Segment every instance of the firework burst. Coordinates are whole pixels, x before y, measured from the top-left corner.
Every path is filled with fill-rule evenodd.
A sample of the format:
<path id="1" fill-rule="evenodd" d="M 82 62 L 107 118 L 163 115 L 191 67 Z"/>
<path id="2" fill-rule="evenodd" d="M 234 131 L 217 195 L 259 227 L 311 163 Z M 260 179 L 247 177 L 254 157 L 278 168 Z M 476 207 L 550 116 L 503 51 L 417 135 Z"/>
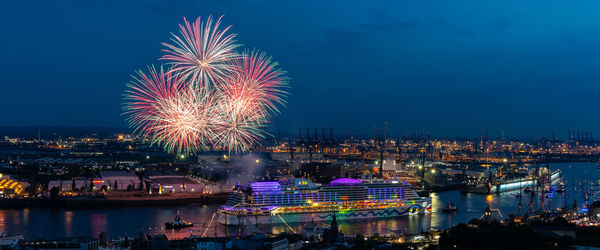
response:
<path id="1" fill-rule="evenodd" d="M 201 22 L 201 17 L 197 18 L 194 23 L 189 23 L 184 17 L 184 25 L 180 25 L 180 36 L 173 34 L 172 44 L 162 43 L 167 49 L 162 50 L 166 53 L 161 59 L 169 62 L 173 66 L 172 70 L 190 83 L 203 87 L 211 83 L 222 81 L 227 74 L 232 70 L 231 60 L 235 59 L 236 55 L 233 51 L 239 46 L 234 42 L 235 34 L 226 34 L 231 25 L 221 30 L 219 27 L 221 23 L 222 15 L 214 24 L 210 15 L 205 23 Z"/>
<path id="2" fill-rule="evenodd" d="M 223 83 L 218 86 L 221 98 L 220 108 L 222 117 L 217 136 L 217 142 L 220 147 L 234 152 L 246 151 L 253 145 L 257 144 L 264 136 L 263 129 L 268 121 L 269 111 L 277 111 L 276 104 L 283 104 L 283 98 L 288 94 L 282 89 L 286 86 L 286 79 L 282 76 L 284 72 L 277 68 L 277 63 L 271 62 L 271 58 L 264 53 L 244 51 L 239 57 L 232 61 L 234 69 Z"/>
<path id="3" fill-rule="evenodd" d="M 215 22 L 209 17 L 204 24 L 199 17 L 193 24 L 184 19 L 184 25 L 180 25 L 181 36 L 173 35 L 172 44 L 164 43 L 166 54 L 161 59 L 167 61 L 171 68 L 166 71 L 161 67 L 158 71 L 150 66 L 148 75 L 139 70 L 126 89 L 124 108 L 127 119 L 135 134 L 163 147 L 167 152 L 194 152 L 212 147 L 223 149 L 232 152 L 248 151 L 264 137 L 265 133 L 264 129 L 272 112 L 279 113 L 277 106 L 285 104 L 287 78 L 283 76 L 285 72 L 263 52 L 253 51 L 244 51 L 238 55 L 234 50 L 238 47 L 234 40 L 235 35 L 227 35 L 230 26 L 219 30 L 221 17 Z"/>
<path id="4" fill-rule="evenodd" d="M 125 95 L 126 103 L 125 108 L 128 121 L 136 134 L 161 146 L 168 152 L 190 152 L 204 149 L 214 137 L 212 126 L 217 123 L 218 115 L 215 108 L 216 98 L 211 95 L 204 95 L 204 91 L 197 92 L 192 91 L 178 80 L 178 76 L 164 71 L 162 66 L 158 72 L 154 67 L 149 67 L 149 74 L 139 71 L 129 84 Z"/>
<path id="5" fill-rule="evenodd" d="M 258 143 L 260 139 L 264 137 L 263 133 L 263 129 L 266 123 L 267 114 L 262 107 L 256 101 L 252 95 L 246 95 L 242 92 L 236 92 L 235 95 L 221 95 L 219 106 L 220 116 L 216 140 L 217 146 L 232 152 L 247 151 L 253 145 Z"/>
<path id="6" fill-rule="evenodd" d="M 250 52 L 246 51 L 241 53 L 239 57 L 232 61 L 234 70 L 230 73 L 226 82 L 220 87 L 223 91 L 225 95 L 237 96 L 241 95 L 246 96 L 244 99 L 249 101 L 253 108 L 264 109 L 264 112 L 271 111 L 278 111 L 276 104 L 284 104 L 284 99 L 288 93 L 283 89 L 287 88 L 287 79 L 282 75 L 286 72 L 277 68 L 279 63 L 271 61 L 271 57 L 266 55 L 266 53 L 254 50 Z"/>

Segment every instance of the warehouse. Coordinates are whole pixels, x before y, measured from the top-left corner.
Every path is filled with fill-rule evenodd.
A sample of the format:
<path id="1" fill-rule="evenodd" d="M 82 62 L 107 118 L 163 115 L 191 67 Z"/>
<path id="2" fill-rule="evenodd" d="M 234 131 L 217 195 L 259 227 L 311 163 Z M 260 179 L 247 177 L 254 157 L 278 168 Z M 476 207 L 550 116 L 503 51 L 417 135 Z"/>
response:
<path id="1" fill-rule="evenodd" d="M 150 181 L 154 190 L 160 193 L 167 193 L 190 192 L 202 192 L 205 185 L 197 181 L 182 175 L 176 175 L 168 173 L 156 173 L 155 175 L 151 175 L 147 177 Z"/>
<path id="2" fill-rule="evenodd" d="M 141 189 L 140 185 L 143 185 L 143 183 L 138 176 L 133 173 L 128 172 L 124 171 L 100 171 L 101 186 L 105 186 L 112 190 L 127 190 L 129 186 L 132 189 Z M 99 185 L 95 181 L 95 186 Z"/>

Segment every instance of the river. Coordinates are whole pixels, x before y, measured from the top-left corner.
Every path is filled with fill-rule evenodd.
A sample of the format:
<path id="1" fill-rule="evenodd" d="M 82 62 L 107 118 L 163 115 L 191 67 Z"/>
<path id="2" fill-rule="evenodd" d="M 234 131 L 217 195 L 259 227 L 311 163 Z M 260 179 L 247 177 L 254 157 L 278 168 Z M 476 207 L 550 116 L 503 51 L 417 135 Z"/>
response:
<path id="1" fill-rule="evenodd" d="M 219 205 L 190 205 L 175 207 L 146 207 L 111 209 L 83 209 L 69 210 L 58 208 L 42 208 L 4 209 L 0 210 L 0 226 L 6 233 L 22 233 L 27 240 L 82 236 L 97 237 L 100 232 L 106 232 L 109 238 L 126 235 L 136 237 L 141 230 L 153 234 L 165 233 L 177 237 L 184 237 L 191 233 L 195 235 L 218 236 L 237 234 L 240 229 L 236 227 L 225 227 L 216 223 L 216 217 L 209 228 L 206 227 Z M 492 208 L 498 209 L 503 216 L 517 212 L 517 191 L 498 194 L 490 196 L 477 194 L 462 194 L 457 190 L 431 194 L 433 201 L 433 213 L 416 216 L 406 216 L 395 218 L 352 221 L 340 221 L 340 229 L 347 234 L 365 234 L 397 232 L 415 233 L 428 230 L 430 228 L 442 229 L 480 217 L 486 205 L 490 204 Z M 596 169 L 597 163 L 563 163 L 550 165 L 551 169 L 561 168 L 568 183 L 566 193 L 553 193 L 551 199 L 547 200 L 545 205 L 554 208 L 564 206 L 565 196 L 569 207 L 576 198 L 580 207 L 584 202 L 582 188 L 573 189 L 575 182 L 578 188 L 580 180 L 594 182 L 600 178 L 600 171 Z M 194 223 L 194 227 L 177 232 L 162 229 L 163 223 L 173 219 L 179 210 L 184 219 Z M 291 229 L 285 225 L 265 226 L 260 229 L 266 232 L 270 231 L 274 233 L 293 230 L 298 231 L 302 228 L 303 224 L 291 224 Z M 459 208 L 459 212 L 451 214 L 441 212 L 442 207 L 451 201 Z M 530 194 L 524 194 L 522 200 L 522 210 L 528 211 Z M 597 191 L 591 191 L 589 201 L 596 200 Z M 538 201 L 535 208 L 539 207 Z"/>

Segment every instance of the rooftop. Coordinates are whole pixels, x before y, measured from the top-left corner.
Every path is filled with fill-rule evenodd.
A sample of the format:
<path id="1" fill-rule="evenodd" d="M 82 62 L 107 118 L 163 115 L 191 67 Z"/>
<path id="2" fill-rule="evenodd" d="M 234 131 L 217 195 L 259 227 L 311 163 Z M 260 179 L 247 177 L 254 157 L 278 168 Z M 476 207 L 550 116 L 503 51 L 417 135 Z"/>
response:
<path id="1" fill-rule="evenodd" d="M 100 176 L 104 178 L 105 177 L 137 177 L 135 178 L 139 177 L 133 173 L 132 173 L 125 171 L 113 170 L 115 171 L 100 171 Z"/>

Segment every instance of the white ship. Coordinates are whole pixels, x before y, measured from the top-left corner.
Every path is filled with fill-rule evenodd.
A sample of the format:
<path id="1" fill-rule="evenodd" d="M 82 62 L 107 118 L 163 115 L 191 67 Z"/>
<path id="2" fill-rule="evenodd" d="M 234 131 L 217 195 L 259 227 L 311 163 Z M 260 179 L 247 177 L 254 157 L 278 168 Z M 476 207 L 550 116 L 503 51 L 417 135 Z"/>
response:
<path id="1" fill-rule="evenodd" d="M 335 213 L 338 220 L 344 220 L 391 217 L 431 212 L 431 198 L 419 196 L 415 191 L 415 187 L 405 182 L 388 180 L 364 180 L 345 178 L 337 179 L 326 185 L 317 184 L 302 178 L 292 178 L 279 182 L 255 182 L 245 187 L 237 186 L 225 205 L 220 208 L 218 215 L 218 222 L 227 225 L 252 224 L 271 224 L 297 222 L 330 221 Z"/>

